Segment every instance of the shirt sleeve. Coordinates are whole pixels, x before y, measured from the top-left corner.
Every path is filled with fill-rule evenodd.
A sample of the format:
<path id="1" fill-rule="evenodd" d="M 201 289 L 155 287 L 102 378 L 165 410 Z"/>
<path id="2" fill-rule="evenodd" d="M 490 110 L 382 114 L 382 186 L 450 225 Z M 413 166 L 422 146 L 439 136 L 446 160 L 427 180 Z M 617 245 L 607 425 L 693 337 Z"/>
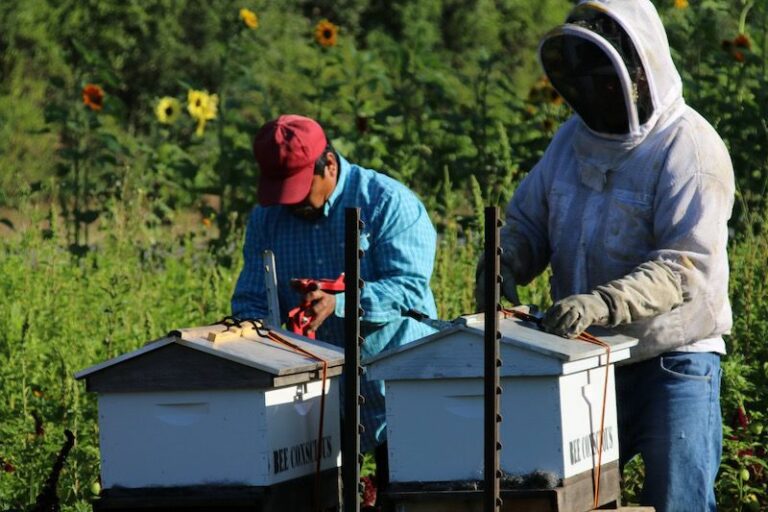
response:
<path id="1" fill-rule="evenodd" d="M 526 285 L 545 269 L 549 263 L 550 253 L 548 238 L 548 219 L 547 190 L 544 181 L 544 169 L 547 164 L 547 154 L 542 159 L 523 180 L 515 192 L 505 211 L 505 224 L 501 230 L 500 239 L 503 252 L 501 256 L 502 262 L 512 269 L 516 284 Z"/>
<path id="2" fill-rule="evenodd" d="M 734 197 L 733 171 L 727 152 L 718 138 L 704 148 L 687 135 L 678 140 L 678 146 L 671 151 L 668 164 L 670 171 L 662 175 L 656 195 L 654 209 L 654 235 L 658 248 L 649 255 L 649 259 L 663 261 L 680 279 L 684 303 L 681 313 L 687 339 L 699 339 L 723 329 L 718 325 L 722 311 L 727 309 L 728 270 L 727 253 L 728 230 L 727 225 L 732 209 Z"/>
<path id="3" fill-rule="evenodd" d="M 268 311 L 264 278 L 261 261 L 262 255 L 265 247 L 261 224 L 256 211 L 251 214 L 246 230 L 243 252 L 243 267 L 239 276 L 231 302 L 232 315 L 239 318 L 251 319 L 266 318 Z"/>
<path id="4" fill-rule="evenodd" d="M 372 225 L 364 229 L 370 236 L 370 245 L 363 257 L 373 259 L 374 279 L 366 280 L 361 295 L 362 321 L 374 324 L 383 324 L 403 317 L 404 313 L 411 309 L 421 310 L 433 300 L 429 284 L 434 264 L 436 245 L 436 234 L 424 206 L 409 191 L 401 193 L 393 192 L 383 197 L 372 217 Z M 345 302 L 343 293 L 336 296 L 336 315 L 343 318 Z"/>

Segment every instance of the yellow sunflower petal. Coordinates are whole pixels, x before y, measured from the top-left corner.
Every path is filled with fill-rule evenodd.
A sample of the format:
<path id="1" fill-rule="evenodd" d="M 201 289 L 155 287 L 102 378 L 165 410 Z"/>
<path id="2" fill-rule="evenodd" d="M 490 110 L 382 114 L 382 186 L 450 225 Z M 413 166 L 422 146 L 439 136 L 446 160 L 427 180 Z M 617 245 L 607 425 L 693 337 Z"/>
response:
<path id="1" fill-rule="evenodd" d="M 155 114 L 159 122 L 163 124 L 174 124 L 178 119 L 181 113 L 181 104 L 176 98 L 168 97 L 164 97 L 157 102 L 155 109 Z"/>
<path id="2" fill-rule="evenodd" d="M 246 26 L 251 29 L 257 29 L 259 26 L 259 20 L 257 15 L 252 11 L 246 8 L 240 8 L 239 15 L 241 19 Z"/>
<path id="3" fill-rule="evenodd" d="M 187 109 L 190 115 L 195 119 L 206 118 L 208 112 L 210 108 L 209 105 L 211 98 L 207 91 L 193 90 L 188 91 L 188 102 Z"/>
<path id="4" fill-rule="evenodd" d="M 206 121 L 217 118 L 218 100 L 217 94 L 210 94 L 206 91 L 194 90 L 188 90 L 188 100 L 187 109 L 189 113 L 197 122 L 196 130 L 195 132 L 197 136 L 202 136 L 205 129 Z"/>
<path id="5" fill-rule="evenodd" d="M 206 120 L 215 119 L 217 115 L 218 101 L 218 96 L 215 94 L 213 94 L 208 96 L 207 100 L 204 105 L 204 116 Z"/>

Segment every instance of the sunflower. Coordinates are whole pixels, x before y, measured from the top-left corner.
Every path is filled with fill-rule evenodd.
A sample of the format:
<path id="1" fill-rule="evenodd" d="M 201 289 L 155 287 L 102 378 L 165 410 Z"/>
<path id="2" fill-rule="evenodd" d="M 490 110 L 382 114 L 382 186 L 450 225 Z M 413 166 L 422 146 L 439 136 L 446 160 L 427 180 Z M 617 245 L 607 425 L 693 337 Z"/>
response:
<path id="1" fill-rule="evenodd" d="M 529 102 L 538 104 L 546 102 L 558 107 L 563 104 L 564 100 L 554 88 L 546 77 L 542 76 L 537 81 L 529 90 L 528 99 Z"/>
<path id="2" fill-rule="evenodd" d="M 689 3 L 688 0 L 674 0 L 674 7 L 681 10 L 689 7 Z"/>
<path id="3" fill-rule="evenodd" d="M 104 92 L 102 88 L 95 84 L 89 83 L 84 86 L 82 90 L 82 100 L 84 104 L 92 110 L 99 111 L 103 108 Z"/>
<path id="4" fill-rule="evenodd" d="M 735 37 L 733 41 L 733 45 L 737 47 L 742 48 L 751 49 L 751 42 L 748 36 L 744 34 L 740 34 Z"/>
<path id="5" fill-rule="evenodd" d="M 155 114 L 159 122 L 163 124 L 174 124 L 177 120 L 181 113 L 181 103 L 175 98 L 169 97 L 165 97 L 159 100 L 155 108 Z"/>
<path id="6" fill-rule="evenodd" d="M 239 15 L 241 19 L 246 26 L 251 29 L 257 29 L 259 26 L 259 19 L 257 15 L 252 11 L 246 8 L 240 8 Z"/>
<path id="7" fill-rule="evenodd" d="M 751 42 L 748 36 L 744 34 L 739 34 L 732 40 L 722 40 L 721 45 L 722 49 L 729 54 L 735 60 L 740 63 L 745 62 L 746 58 L 745 51 L 751 49 Z"/>
<path id="8" fill-rule="evenodd" d="M 326 19 L 322 19 L 316 26 L 314 35 L 317 43 L 324 47 L 334 47 L 337 43 L 337 36 L 339 27 Z"/>
<path id="9" fill-rule="evenodd" d="M 215 119 L 217 114 L 218 100 L 218 96 L 214 94 L 209 95 L 207 91 L 191 90 L 188 93 L 188 105 L 187 107 L 189 114 L 197 121 L 196 136 L 202 136 L 204 132 L 206 122 L 211 119 Z"/>

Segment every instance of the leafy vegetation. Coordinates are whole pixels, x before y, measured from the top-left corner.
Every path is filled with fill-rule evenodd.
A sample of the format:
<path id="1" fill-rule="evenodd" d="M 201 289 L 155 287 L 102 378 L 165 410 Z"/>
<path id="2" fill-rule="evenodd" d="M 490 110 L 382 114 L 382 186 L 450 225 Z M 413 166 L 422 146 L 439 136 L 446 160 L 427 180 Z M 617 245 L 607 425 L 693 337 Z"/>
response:
<path id="1" fill-rule="evenodd" d="M 78 437 L 58 486 L 64 510 L 86 510 L 98 484 L 98 447 L 95 400 L 71 377 L 77 370 L 135 348 L 173 328 L 216 320 L 228 312 L 228 301 L 238 273 L 243 220 L 254 202 L 257 173 L 250 150 L 250 135 L 265 121 L 287 111 L 319 118 L 342 155 L 403 181 L 421 195 L 441 235 L 433 283 L 441 319 L 472 311 L 474 268 L 482 238 L 482 206 L 505 204 L 519 179 L 532 167 L 569 111 L 539 73 L 534 50 L 541 34 L 564 19 L 569 0 L 392 0 L 287 0 L 280 3 L 188 0 L 28 0 L 0 4 L 0 317 L 0 510 L 33 504 L 68 427 Z M 717 485 L 722 510 L 765 510 L 768 385 L 768 260 L 768 211 L 764 198 L 768 172 L 768 5 L 750 0 L 657 0 L 684 83 L 686 100 L 716 126 L 732 152 L 740 200 L 732 223 L 731 284 L 735 323 L 723 369 L 724 459 Z M 546 307 L 549 285 L 545 275 L 521 293 L 523 301 Z M 636 465 L 625 482 L 626 497 L 635 497 L 642 466 Z"/>

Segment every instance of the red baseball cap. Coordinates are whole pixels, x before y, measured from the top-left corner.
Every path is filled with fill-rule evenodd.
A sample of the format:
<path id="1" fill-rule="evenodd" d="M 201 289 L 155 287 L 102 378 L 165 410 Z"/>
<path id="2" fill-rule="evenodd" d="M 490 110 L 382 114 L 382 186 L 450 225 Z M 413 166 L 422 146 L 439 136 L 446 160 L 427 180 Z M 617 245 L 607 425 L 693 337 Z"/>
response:
<path id="1" fill-rule="evenodd" d="M 259 204 L 266 206 L 278 204 L 296 204 L 306 198 L 311 188 L 315 162 L 322 154 L 327 145 L 327 139 L 321 126 L 315 121 L 306 117 L 295 115 L 283 115 L 265 124 L 257 133 L 253 142 L 253 151 L 261 171 L 258 192 Z"/>

